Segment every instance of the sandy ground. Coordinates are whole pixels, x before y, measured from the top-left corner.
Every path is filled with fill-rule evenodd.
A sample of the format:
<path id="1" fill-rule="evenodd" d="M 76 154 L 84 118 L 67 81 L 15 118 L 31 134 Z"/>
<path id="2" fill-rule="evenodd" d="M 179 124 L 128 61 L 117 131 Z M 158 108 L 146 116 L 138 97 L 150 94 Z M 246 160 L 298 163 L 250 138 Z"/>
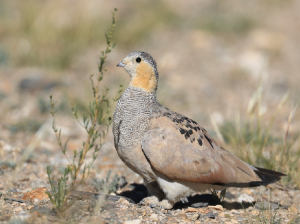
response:
<path id="1" fill-rule="evenodd" d="M 193 21 L 200 21 L 205 10 L 214 7 L 207 2 L 197 5 L 194 0 L 184 4 L 177 1 L 177 8 L 168 0 L 168 8 L 182 20 L 182 26 L 158 26 L 136 43 L 117 45 L 107 62 L 107 70 L 102 85 L 110 88 L 109 96 L 113 97 L 122 83 L 125 89 L 129 82 L 128 73 L 114 66 L 132 51 L 141 50 L 149 52 L 157 62 L 160 75 L 158 98 L 161 103 L 169 108 L 194 119 L 207 129 L 209 133 L 217 138 L 211 122 L 211 116 L 220 127 L 225 121 L 234 120 L 238 117 L 246 120 L 249 101 L 261 83 L 263 123 L 268 124 L 276 108 L 283 97 L 288 91 L 292 94 L 277 114 L 272 131 L 276 136 L 283 137 L 288 123 L 288 117 L 292 107 L 299 104 L 300 70 L 299 32 L 300 2 L 294 0 L 284 4 L 277 1 L 274 5 L 267 1 L 263 3 L 247 3 L 244 8 L 242 3 L 235 1 L 222 5 L 220 9 L 229 10 L 230 15 L 247 15 L 254 24 L 245 32 L 217 30 L 193 27 Z M 86 138 L 86 134 L 71 116 L 70 103 L 78 104 L 80 111 L 85 111 L 92 96 L 88 77 L 90 73 L 97 73 L 97 65 L 100 50 L 105 46 L 101 46 L 89 46 L 75 57 L 67 69 L 59 70 L 37 66 L 17 66 L 11 63 L 0 66 L 0 188 L 1 197 L 0 220 L 4 222 L 15 217 L 27 219 L 32 216 L 33 206 L 51 208 L 49 201 L 20 203 L 15 201 L 4 200 L 4 198 L 19 198 L 27 192 L 40 187 L 50 188 L 46 170 L 47 165 L 53 166 L 53 175 L 59 176 L 68 162 L 61 153 L 51 126 L 52 119 L 49 113 L 49 95 L 52 93 L 58 109 L 57 126 L 62 129 L 62 140 L 70 139 L 67 154 L 72 158 L 73 150 L 78 149 Z M 139 220 L 144 223 L 205 222 L 226 223 L 261 222 L 262 217 L 271 217 L 276 213 L 276 221 L 280 218 L 282 223 L 298 223 L 293 219 L 299 216 L 299 190 L 295 189 L 295 185 L 285 187 L 281 190 L 273 187 L 252 189 L 230 189 L 222 209 L 213 207 L 195 208 L 180 205 L 171 211 L 134 204 L 146 195 L 141 178 L 125 166 L 118 157 L 114 148 L 111 129 L 103 147 L 91 170 L 90 180 L 78 190 L 89 192 L 96 192 L 96 188 L 92 186 L 92 179 L 103 179 L 111 168 L 113 174 L 125 177 L 128 183 L 124 188 L 118 190 L 116 194 L 135 199 L 135 203 L 116 199 L 110 201 L 100 216 L 105 222 L 118 223 L 133 220 Z M 251 206 L 244 209 L 240 207 L 239 197 L 244 194 L 252 197 L 253 201 L 269 201 L 279 206 L 273 212 L 263 211 Z M 54 215 L 37 210 L 35 222 L 57 222 Z M 294 135 L 300 132 L 300 111 L 296 110 L 290 128 L 290 134 Z M 119 3 L 120 16 L 131 12 L 131 4 Z M 90 213 L 80 214 L 78 220 L 87 221 L 91 216 L 93 221 L 98 219 Z M 30 158 L 22 162 L 24 152 L 29 152 Z M 208 201 L 208 206 L 214 206 L 209 197 L 199 199 Z M 88 154 L 87 162 L 91 160 L 92 155 Z M 90 200 L 86 199 L 84 203 L 89 204 Z M 118 34 L 117 41 L 123 35 Z M 111 7 L 110 3 L 105 8 Z"/>

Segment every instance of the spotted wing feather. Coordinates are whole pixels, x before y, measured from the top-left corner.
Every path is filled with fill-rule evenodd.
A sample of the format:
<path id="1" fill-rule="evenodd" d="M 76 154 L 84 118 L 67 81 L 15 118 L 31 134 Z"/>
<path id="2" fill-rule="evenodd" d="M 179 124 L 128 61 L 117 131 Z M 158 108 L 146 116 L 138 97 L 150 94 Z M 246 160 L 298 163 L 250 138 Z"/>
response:
<path id="1" fill-rule="evenodd" d="M 161 117 L 155 118 L 152 122 L 154 128 L 146 132 L 142 139 L 142 148 L 145 155 L 152 167 L 159 172 L 174 180 L 210 184 L 218 184 L 222 185 L 238 183 L 261 182 L 261 178 L 255 173 L 255 168 L 239 159 L 232 154 L 221 147 L 219 147 L 215 141 L 211 139 L 205 129 L 201 128 L 197 123 L 192 120 L 178 114 L 170 112 Z"/>

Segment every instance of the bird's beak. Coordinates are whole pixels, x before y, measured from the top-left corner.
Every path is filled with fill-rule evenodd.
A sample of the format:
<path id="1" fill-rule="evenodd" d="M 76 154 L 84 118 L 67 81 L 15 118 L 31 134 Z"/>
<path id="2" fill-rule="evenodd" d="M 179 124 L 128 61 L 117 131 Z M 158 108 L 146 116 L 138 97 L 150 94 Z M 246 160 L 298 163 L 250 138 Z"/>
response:
<path id="1" fill-rule="evenodd" d="M 122 62 L 121 62 L 117 64 L 117 67 L 124 67 L 126 65 Z"/>

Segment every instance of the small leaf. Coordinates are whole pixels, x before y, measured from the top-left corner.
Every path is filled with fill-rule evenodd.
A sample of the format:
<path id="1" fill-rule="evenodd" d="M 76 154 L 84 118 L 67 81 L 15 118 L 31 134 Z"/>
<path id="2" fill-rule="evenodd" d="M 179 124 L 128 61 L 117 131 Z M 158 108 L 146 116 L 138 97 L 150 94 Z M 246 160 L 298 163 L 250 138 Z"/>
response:
<path id="1" fill-rule="evenodd" d="M 70 136 L 65 143 L 63 149 L 63 154 L 65 154 L 67 147 L 68 141 L 70 140 Z"/>

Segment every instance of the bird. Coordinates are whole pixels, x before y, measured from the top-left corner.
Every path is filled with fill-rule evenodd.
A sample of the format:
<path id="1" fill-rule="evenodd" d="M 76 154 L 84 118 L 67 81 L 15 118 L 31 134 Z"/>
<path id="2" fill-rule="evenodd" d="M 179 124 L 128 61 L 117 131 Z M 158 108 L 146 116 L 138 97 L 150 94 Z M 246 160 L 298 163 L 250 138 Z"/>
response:
<path id="1" fill-rule="evenodd" d="M 136 51 L 127 55 L 117 66 L 124 68 L 131 78 L 130 83 L 119 99 L 113 117 L 113 127 L 114 143 L 118 156 L 128 167 L 142 177 L 150 195 L 142 200 L 143 204 L 150 204 L 159 206 L 165 209 L 172 209 L 177 201 L 188 202 L 187 197 L 194 193 L 210 190 L 223 190 L 229 187 L 253 187 L 270 184 L 278 181 L 286 174 L 263 168 L 255 167 L 243 161 L 225 149 L 212 139 L 206 130 L 195 121 L 185 116 L 175 112 L 165 107 L 158 102 L 156 97 L 159 75 L 156 62 L 150 54 L 142 51 Z"/>

